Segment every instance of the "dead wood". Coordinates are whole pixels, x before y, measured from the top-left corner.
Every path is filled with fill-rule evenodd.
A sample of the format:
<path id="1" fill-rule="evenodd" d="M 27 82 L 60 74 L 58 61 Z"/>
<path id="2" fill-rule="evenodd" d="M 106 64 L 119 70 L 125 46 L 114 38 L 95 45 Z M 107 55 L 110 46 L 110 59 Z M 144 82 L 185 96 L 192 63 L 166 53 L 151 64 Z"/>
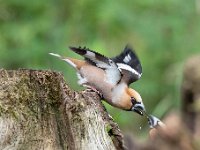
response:
<path id="1" fill-rule="evenodd" d="M 109 116 L 102 104 L 99 97 L 96 93 L 88 92 L 81 92 L 79 93 L 71 90 L 66 84 L 61 74 L 52 71 L 20 70 L 2 70 L 0 72 L 0 145 L 0 149 L 18 149 L 22 150 L 37 149 L 59 150 L 60 149 L 78 150 L 82 149 L 86 150 L 90 149 L 94 150 L 97 149 L 107 150 L 120 149 L 118 150 L 124 149 L 122 136 L 117 125 Z"/>

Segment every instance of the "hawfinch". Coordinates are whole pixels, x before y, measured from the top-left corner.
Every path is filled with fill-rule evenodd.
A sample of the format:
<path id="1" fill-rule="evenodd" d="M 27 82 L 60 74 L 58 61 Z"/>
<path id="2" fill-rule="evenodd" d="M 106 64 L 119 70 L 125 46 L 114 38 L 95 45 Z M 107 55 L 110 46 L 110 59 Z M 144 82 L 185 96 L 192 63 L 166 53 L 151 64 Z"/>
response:
<path id="1" fill-rule="evenodd" d="M 99 53 L 86 48 L 77 47 L 69 47 L 72 51 L 84 57 L 84 60 L 81 60 L 68 57 L 63 57 L 58 54 L 50 53 L 49 54 L 57 57 L 66 62 L 76 69 L 78 79 L 79 79 L 78 83 L 83 86 L 94 90 L 100 92 L 104 100 L 111 105 L 118 108 L 129 111 L 133 111 L 143 116 L 145 109 L 142 99 L 139 93 L 133 89 L 128 87 L 130 84 L 136 81 L 141 77 L 142 73 L 142 69 L 141 64 L 138 58 L 130 46 L 126 46 L 121 54 L 113 58 L 109 58 Z"/>

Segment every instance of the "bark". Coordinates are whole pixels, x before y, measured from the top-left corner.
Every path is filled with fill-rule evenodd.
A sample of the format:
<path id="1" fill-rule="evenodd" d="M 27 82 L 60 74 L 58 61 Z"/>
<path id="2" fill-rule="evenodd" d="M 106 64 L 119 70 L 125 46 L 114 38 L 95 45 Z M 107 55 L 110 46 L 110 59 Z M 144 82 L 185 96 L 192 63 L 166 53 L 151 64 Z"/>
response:
<path id="1" fill-rule="evenodd" d="M 20 70 L 11 70 L 9 71 L 1 69 L 0 72 L 0 143 L 0 149 L 18 149 L 22 150 L 37 149 L 46 149 L 51 150 L 67 149 L 72 150 L 89 149 L 94 150 L 124 149 L 123 140 L 122 135 L 117 125 L 109 116 L 102 104 L 98 95 L 92 92 L 82 92 L 78 93 L 71 90 L 66 84 L 61 74 L 52 71 Z"/>

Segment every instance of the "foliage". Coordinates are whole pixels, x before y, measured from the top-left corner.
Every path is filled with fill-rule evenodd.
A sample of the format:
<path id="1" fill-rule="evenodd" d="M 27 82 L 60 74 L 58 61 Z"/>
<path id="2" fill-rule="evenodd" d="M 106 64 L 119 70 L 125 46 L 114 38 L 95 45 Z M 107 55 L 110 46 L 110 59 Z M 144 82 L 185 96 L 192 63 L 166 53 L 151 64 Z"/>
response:
<path id="1" fill-rule="evenodd" d="M 52 69 L 64 72 L 67 82 L 75 89 L 81 89 L 76 85 L 75 71 L 71 71 L 72 68 L 60 61 L 48 55 L 48 52 L 56 52 L 68 56 L 81 58 L 68 50 L 67 46 L 86 46 L 99 52 L 111 57 L 117 55 L 123 48 L 128 43 L 134 46 L 143 66 L 143 75 L 141 80 L 131 85 L 142 95 L 147 111 L 159 117 L 161 117 L 172 108 L 178 109 L 180 106 L 180 87 L 182 76 L 184 61 L 191 55 L 199 53 L 200 25 L 200 7 L 196 0 L 191 0 L 189 3 L 185 0 L 142 0 L 126 1 L 102 0 L 104 1 L 91 0 L 83 1 L 59 0 L 55 1 L 51 0 L 36 1 L 16 0 L 0 0 L 0 66 L 7 69 L 25 68 L 40 69 Z M 135 114 L 130 112 L 125 112 L 106 105 L 114 118 L 124 130 L 128 129 L 132 129 L 134 133 L 142 134 L 138 127 L 141 125 L 146 127 L 146 120 Z"/>

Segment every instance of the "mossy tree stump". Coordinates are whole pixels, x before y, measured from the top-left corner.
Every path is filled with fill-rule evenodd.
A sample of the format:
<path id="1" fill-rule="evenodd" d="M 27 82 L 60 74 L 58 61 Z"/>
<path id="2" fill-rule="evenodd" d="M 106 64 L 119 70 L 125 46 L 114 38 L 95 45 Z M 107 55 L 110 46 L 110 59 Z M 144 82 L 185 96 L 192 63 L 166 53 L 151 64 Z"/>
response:
<path id="1" fill-rule="evenodd" d="M 90 93 L 84 92 L 78 93 L 71 90 L 66 84 L 61 74 L 51 71 L 19 70 L 14 71 L 14 70 L 7 71 L 2 69 L 0 72 L 0 143 L 0 149 L 22 149 L 26 150 L 33 149 L 46 149 L 51 150 L 67 149 L 71 150 L 82 149 L 93 149 L 91 150 L 100 149 L 124 149 L 121 134 L 118 127 L 109 116 L 105 110 L 100 100 L 99 96 L 95 93 L 89 92 Z"/>

